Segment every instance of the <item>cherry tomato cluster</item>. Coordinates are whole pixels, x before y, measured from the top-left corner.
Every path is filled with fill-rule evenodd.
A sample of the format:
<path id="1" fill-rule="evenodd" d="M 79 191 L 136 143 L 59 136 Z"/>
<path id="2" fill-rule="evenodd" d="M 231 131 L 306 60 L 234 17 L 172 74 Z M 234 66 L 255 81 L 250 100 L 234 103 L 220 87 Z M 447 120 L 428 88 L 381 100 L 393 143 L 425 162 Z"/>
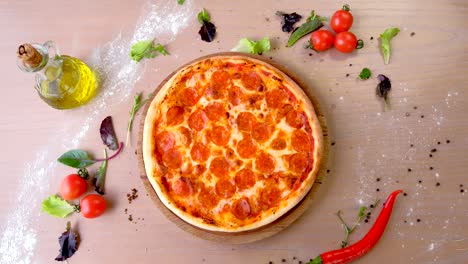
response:
<path id="1" fill-rule="evenodd" d="M 63 199 L 70 201 L 70 200 L 74 200 L 82 196 L 86 192 L 88 188 L 88 184 L 86 180 L 87 176 L 87 172 L 84 170 L 80 170 L 78 174 L 71 174 L 65 177 L 62 181 L 60 185 L 60 193 Z M 107 206 L 106 202 L 102 196 L 97 194 L 89 194 L 81 199 L 80 204 L 80 211 L 83 217 L 88 218 L 95 218 L 101 215 L 105 212 Z"/>
<path id="2" fill-rule="evenodd" d="M 348 31 L 351 27 L 353 23 L 353 15 L 348 11 L 350 10 L 348 5 L 344 5 L 342 9 L 335 12 L 332 17 L 330 21 L 330 27 L 337 33 L 336 36 L 330 31 L 325 29 L 321 29 L 313 32 L 311 35 L 310 42 L 314 50 L 319 51 L 325 51 L 329 49 L 333 46 L 339 51 L 345 53 L 350 53 L 355 49 L 362 48 L 362 40 L 358 40 L 353 33 Z"/>

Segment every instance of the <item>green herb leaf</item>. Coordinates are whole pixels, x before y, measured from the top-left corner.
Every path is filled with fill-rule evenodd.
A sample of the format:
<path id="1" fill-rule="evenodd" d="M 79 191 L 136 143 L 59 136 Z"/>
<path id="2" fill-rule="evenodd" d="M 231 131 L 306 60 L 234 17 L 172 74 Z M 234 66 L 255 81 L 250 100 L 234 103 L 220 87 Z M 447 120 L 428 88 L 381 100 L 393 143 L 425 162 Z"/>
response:
<path id="1" fill-rule="evenodd" d="M 153 93 L 150 93 L 146 99 L 142 101 L 143 93 L 141 92 L 134 96 L 133 104 L 132 108 L 130 112 L 130 117 L 128 122 L 127 131 L 126 143 L 128 144 L 130 135 L 132 128 L 134 119 L 136 114 L 142 106 L 143 106 L 153 97 Z"/>
<path id="2" fill-rule="evenodd" d="M 56 195 L 52 195 L 43 201 L 42 206 L 42 211 L 50 215 L 63 218 L 75 211 L 75 206 L 72 205 L 58 196 Z"/>
<path id="3" fill-rule="evenodd" d="M 397 28 L 388 28 L 380 35 L 381 45 L 381 51 L 383 55 L 385 64 L 388 64 L 390 59 L 390 54 L 391 48 L 390 41 L 398 34 L 400 30 Z"/>
<path id="4" fill-rule="evenodd" d="M 183 5 L 185 1 L 186 0 L 177 0 L 177 2 L 179 5 Z"/>
<path id="5" fill-rule="evenodd" d="M 93 183 L 95 187 L 95 191 L 100 194 L 103 195 L 105 194 L 105 187 L 104 189 L 107 167 L 107 160 L 104 160 L 101 164 L 98 170 L 97 169 L 96 175 L 93 179 Z M 107 153 L 105 149 L 104 150 L 104 158 L 107 158 Z"/>
<path id="6" fill-rule="evenodd" d="M 206 22 L 210 22 L 211 17 L 210 16 L 206 9 L 204 7 L 201 12 L 198 13 L 197 18 L 199 22 L 203 25 L 205 21 Z"/>
<path id="7" fill-rule="evenodd" d="M 76 150 L 72 150 L 68 151 L 62 155 L 58 158 L 58 161 L 63 164 L 74 168 L 84 168 L 89 166 L 95 163 L 95 160 L 85 151 L 78 149 L 74 149 Z"/>
<path id="8" fill-rule="evenodd" d="M 271 49 L 271 45 L 270 41 L 268 37 L 266 37 L 258 41 L 253 41 L 247 38 L 242 38 L 238 43 L 231 51 L 243 52 L 247 53 L 256 54 L 261 54 L 266 51 L 268 51 Z"/>
<path id="9" fill-rule="evenodd" d="M 146 58 L 153 58 L 157 55 L 157 51 L 158 52 L 164 55 L 168 55 L 169 54 L 164 47 L 160 44 L 158 43 L 155 47 L 153 44 L 153 40 L 148 40 L 144 41 L 140 41 L 134 44 L 131 48 L 130 56 L 134 61 L 139 62 L 141 59 Z"/>
<path id="10" fill-rule="evenodd" d="M 77 250 L 80 242 L 78 233 L 75 231 L 71 229 L 71 225 L 69 221 L 68 220 L 66 231 L 59 236 L 60 251 L 59 255 L 54 259 L 57 261 L 64 261 L 71 257 Z"/>
<path id="11" fill-rule="evenodd" d="M 310 33 L 316 30 L 317 30 L 323 26 L 322 21 L 328 20 L 326 18 L 322 17 L 316 15 L 314 11 L 312 11 L 311 14 L 307 19 L 305 23 L 304 23 L 292 33 L 288 41 L 287 47 L 291 47 L 295 43 L 301 38 Z"/>
<path id="12" fill-rule="evenodd" d="M 365 215 L 367 208 L 368 207 L 363 206 L 361 207 L 360 207 L 358 215 L 359 218 L 361 218 Z"/>
<path id="13" fill-rule="evenodd" d="M 371 76 L 371 72 L 369 68 L 363 68 L 360 73 L 359 76 L 360 79 L 363 80 L 369 79 Z"/>

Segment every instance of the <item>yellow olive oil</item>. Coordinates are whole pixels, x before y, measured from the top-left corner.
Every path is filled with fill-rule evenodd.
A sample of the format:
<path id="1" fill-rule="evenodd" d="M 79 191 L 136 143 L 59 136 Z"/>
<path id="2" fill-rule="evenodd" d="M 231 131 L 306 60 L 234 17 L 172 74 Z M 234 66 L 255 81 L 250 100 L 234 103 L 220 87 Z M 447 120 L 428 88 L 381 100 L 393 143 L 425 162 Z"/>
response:
<path id="1" fill-rule="evenodd" d="M 44 70 L 44 77 L 38 80 L 36 88 L 41 98 L 52 107 L 59 109 L 68 109 L 80 106 L 88 102 L 95 95 L 98 84 L 96 76 L 87 65 L 80 60 L 76 58 L 65 55 L 55 58 L 49 58 L 52 60 L 56 60 L 58 63 L 48 63 Z"/>

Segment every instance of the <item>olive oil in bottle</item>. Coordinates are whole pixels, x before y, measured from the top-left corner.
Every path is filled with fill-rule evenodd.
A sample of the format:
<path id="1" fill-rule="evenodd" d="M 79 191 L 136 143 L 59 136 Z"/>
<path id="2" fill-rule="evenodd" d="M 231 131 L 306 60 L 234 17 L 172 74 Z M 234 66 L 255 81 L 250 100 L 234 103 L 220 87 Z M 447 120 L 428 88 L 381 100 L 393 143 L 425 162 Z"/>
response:
<path id="1" fill-rule="evenodd" d="M 17 54 L 19 59 L 18 62 L 20 69 L 26 72 L 35 72 L 36 84 L 35 88 L 41 98 L 48 104 L 54 108 L 59 109 L 68 109 L 77 107 L 86 103 L 94 97 L 98 86 L 98 82 L 95 74 L 85 63 L 78 59 L 67 55 L 59 55 L 56 50 L 54 43 L 49 41 L 43 44 L 24 44 L 19 46 Z M 50 51 L 55 53 L 51 55 Z"/>

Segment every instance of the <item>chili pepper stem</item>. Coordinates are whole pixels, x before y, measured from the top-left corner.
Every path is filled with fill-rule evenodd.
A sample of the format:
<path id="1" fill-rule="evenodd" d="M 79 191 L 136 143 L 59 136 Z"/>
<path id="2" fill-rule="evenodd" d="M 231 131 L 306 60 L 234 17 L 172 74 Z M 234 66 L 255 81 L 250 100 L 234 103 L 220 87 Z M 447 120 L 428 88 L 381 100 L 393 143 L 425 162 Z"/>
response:
<path id="1" fill-rule="evenodd" d="M 323 262 L 323 261 L 320 255 L 318 256 L 312 260 L 307 263 L 308 264 L 322 264 Z"/>

